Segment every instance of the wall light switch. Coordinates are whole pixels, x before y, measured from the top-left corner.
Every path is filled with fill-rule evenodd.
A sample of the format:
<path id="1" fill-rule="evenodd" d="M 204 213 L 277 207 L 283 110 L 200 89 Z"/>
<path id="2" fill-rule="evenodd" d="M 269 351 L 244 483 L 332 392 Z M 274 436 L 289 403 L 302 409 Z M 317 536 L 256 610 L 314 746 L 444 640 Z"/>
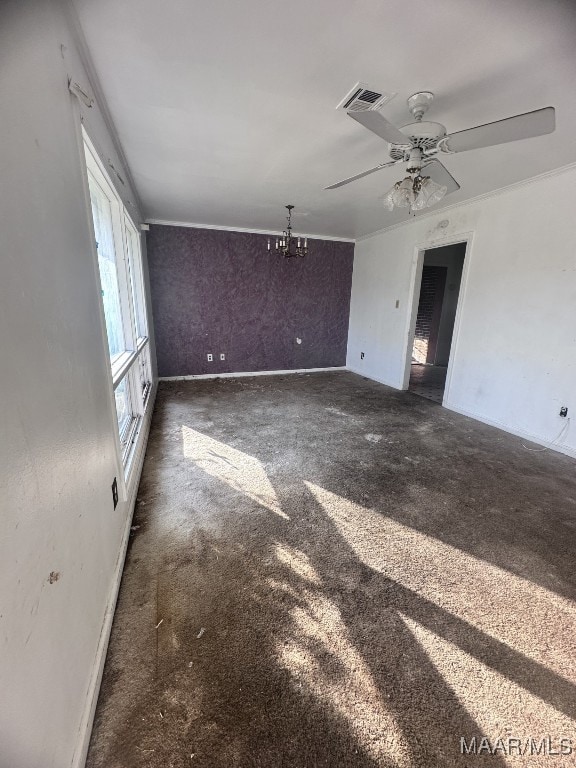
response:
<path id="1" fill-rule="evenodd" d="M 208 352 L 207 357 L 208 362 L 212 362 L 213 360 L 213 354 Z"/>
<path id="2" fill-rule="evenodd" d="M 223 361 L 225 360 L 225 353 L 220 353 L 220 360 Z"/>

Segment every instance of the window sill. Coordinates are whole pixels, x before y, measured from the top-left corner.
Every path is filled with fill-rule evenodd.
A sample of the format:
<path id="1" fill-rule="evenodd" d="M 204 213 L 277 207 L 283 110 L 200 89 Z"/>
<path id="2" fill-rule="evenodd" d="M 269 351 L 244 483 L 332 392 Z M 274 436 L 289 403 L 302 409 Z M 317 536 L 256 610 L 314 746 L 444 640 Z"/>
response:
<path id="1" fill-rule="evenodd" d="M 136 351 L 126 351 L 117 356 L 112 362 L 111 366 L 114 391 L 116 389 L 132 366 L 137 359 L 141 351 L 145 348 L 149 341 L 149 337 L 140 337 L 137 341 L 137 347 Z"/>
<path id="2" fill-rule="evenodd" d="M 112 370 L 113 388 L 116 389 L 136 360 L 138 356 L 138 352 L 130 351 L 126 351 L 116 358 L 112 364 Z"/>

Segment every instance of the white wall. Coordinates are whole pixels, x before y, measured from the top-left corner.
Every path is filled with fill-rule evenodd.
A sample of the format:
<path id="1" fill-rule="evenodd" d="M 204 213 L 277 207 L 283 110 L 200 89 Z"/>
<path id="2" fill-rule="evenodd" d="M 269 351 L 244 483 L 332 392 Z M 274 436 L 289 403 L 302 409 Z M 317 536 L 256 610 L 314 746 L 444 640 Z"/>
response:
<path id="1" fill-rule="evenodd" d="M 103 332 L 98 283 L 81 150 L 78 104 L 67 88 L 68 73 L 87 84 L 64 9 L 57 0 L 5 0 L 0 6 L 0 102 L 2 109 L 0 146 L 0 483 L 0 768 L 62 768 L 81 763 L 92 703 L 106 637 L 134 497 L 135 481 L 126 500 L 113 510 L 110 484 L 120 474 L 114 436 L 115 420 L 106 345 Z M 85 111 L 87 130 L 106 157 L 126 176 L 99 111 L 96 107 Z M 121 193 L 134 202 L 133 192 L 126 186 Z M 48 582 L 51 571 L 59 573 L 58 581 Z"/>
<path id="2" fill-rule="evenodd" d="M 573 166 L 483 199 L 418 218 L 356 243 L 348 347 L 349 368 L 396 388 L 403 388 L 413 295 L 412 291 L 418 265 L 417 250 L 471 238 L 464 268 L 447 388 L 443 405 L 543 443 L 555 438 L 565 422 L 558 414 L 561 405 L 567 405 L 573 420 L 576 416 L 576 231 L 573 225 L 576 194 L 576 170 Z M 561 450 L 576 456 L 576 427 L 570 426 Z"/>

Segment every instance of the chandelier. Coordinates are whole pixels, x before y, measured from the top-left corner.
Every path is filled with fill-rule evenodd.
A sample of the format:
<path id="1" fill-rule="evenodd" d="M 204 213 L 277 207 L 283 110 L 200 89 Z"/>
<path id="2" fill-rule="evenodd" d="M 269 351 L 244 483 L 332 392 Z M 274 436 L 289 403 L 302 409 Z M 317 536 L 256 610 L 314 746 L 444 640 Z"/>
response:
<path id="1" fill-rule="evenodd" d="M 276 237 L 275 242 L 275 251 L 287 258 L 294 257 L 303 257 L 307 255 L 307 238 L 303 238 L 303 246 L 301 243 L 301 238 L 292 235 L 291 216 L 294 205 L 286 205 L 285 207 L 288 209 L 287 226 L 280 237 Z M 271 241 L 268 237 L 267 250 L 271 251 Z"/>
<path id="2" fill-rule="evenodd" d="M 383 202 L 385 208 L 391 211 L 396 207 L 409 207 L 411 211 L 417 211 L 432 206 L 440 201 L 445 195 L 447 191 L 447 187 L 434 182 L 430 177 L 418 175 L 412 176 L 408 175 L 401 181 L 395 183 L 385 196 Z"/>

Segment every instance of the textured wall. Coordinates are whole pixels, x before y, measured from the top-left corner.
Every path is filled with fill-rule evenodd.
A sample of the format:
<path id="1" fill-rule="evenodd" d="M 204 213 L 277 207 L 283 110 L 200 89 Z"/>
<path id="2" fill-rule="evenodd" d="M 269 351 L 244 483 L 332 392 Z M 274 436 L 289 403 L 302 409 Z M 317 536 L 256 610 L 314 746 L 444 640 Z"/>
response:
<path id="1" fill-rule="evenodd" d="M 230 372 L 309 368 L 345 365 L 354 245 L 350 243 L 316 240 L 308 240 L 309 254 L 305 259 L 285 259 L 266 251 L 267 236 L 248 233 L 152 225 L 147 240 L 159 376 L 170 376 Z M 214 353 L 214 363 L 207 362 L 208 352 Z M 220 352 L 226 355 L 224 363 L 219 360 Z"/>

